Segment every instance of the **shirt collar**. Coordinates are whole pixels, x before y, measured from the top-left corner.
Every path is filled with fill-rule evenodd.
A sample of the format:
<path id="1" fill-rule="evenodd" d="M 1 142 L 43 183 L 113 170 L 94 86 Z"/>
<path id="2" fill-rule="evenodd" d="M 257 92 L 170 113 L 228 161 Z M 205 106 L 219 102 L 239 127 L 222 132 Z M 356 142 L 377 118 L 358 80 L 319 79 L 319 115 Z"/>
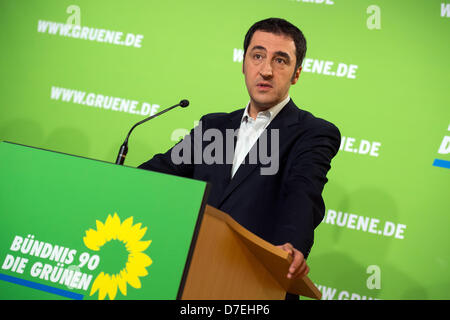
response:
<path id="1" fill-rule="evenodd" d="M 261 115 L 268 117 L 271 122 L 282 109 L 290 100 L 290 96 L 288 95 L 285 99 L 276 105 L 264 111 L 258 112 L 258 113 L 257 117 Z M 251 118 L 248 112 L 248 107 L 249 109 L 250 102 L 249 102 L 246 107 L 244 111 L 244 113 L 242 117 L 241 122 L 245 121 L 249 118 Z"/>

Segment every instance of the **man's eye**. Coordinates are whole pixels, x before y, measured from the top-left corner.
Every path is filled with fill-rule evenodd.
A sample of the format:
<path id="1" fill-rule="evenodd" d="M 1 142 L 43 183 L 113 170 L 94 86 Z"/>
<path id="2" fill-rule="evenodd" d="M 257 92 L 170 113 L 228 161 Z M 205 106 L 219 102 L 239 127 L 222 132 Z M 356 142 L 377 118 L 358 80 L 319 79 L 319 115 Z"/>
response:
<path id="1" fill-rule="evenodd" d="M 275 61 L 280 64 L 285 64 L 286 62 L 284 59 L 280 58 L 276 58 Z"/>
<path id="2" fill-rule="evenodd" d="M 254 58 L 260 60 L 258 59 L 262 59 L 262 55 L 258 54 L 256 54 L 255 53 Z"/>

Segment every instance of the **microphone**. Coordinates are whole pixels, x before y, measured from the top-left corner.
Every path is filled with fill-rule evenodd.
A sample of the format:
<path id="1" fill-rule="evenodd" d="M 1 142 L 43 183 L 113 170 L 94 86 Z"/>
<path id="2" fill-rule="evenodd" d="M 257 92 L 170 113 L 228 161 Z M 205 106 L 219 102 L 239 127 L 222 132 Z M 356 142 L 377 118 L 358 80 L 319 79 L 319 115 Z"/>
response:
<path id="1" fill-rule="evenodd" d="M 134 129 L 136 127 L 141 124 L 158 116 L 176 107 L 180 106 L 183 108 L 187 107 L 189 105 L 189 101 L 184 99 L 185 100 L 182 100 L 177 104 L 166 109 L 151 116 L 140 121 L 133 126 L 128 133 L 126 138 L 124 142 L 121 146 L 116 160 L 115 164 L 122 165 L 123 165 L 128 151 L 128 140 L 131 133 Z"/>

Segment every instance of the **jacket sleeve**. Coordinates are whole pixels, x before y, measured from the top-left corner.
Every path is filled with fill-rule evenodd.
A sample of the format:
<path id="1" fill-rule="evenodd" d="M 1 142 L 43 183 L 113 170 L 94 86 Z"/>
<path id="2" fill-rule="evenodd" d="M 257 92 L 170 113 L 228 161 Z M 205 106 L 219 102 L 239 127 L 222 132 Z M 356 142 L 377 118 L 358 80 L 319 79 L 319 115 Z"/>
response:
<path id="1" fill-rule="evenodd" d="M 280 209 L 278 221 L 274 235 L 276 246 L 289 242 L 307 258 L 313 245 L 314 237 L 314 230 L 324 218 L 325 207 L 322 195 L 323 188 L 327 181 L 326 175 L 330 168 L 331 160 L 339 150 L 341 137 L 339 130 L 333 124 L 324 121 L 320 126 L 316 126 L 306 131 L 293 146 L 287 179 L 283 182 L 282 193 L 282 203 Z"/>
<path id="2" fill-rule="evenodd" d="M 194 143 L 196 128 L 191 129 L 189 134 L 184 137 L 181 141 L 164 153 L 160 153 L 155 155 L 149 160 L 138 166 L 138 168 L 184 177 L 188 178 L 192 178 L 194 173 L 194 152 L 201 152 L 201 145 Z M 200 123 L 205 120 L 205 116 L 200 119 Z"/>

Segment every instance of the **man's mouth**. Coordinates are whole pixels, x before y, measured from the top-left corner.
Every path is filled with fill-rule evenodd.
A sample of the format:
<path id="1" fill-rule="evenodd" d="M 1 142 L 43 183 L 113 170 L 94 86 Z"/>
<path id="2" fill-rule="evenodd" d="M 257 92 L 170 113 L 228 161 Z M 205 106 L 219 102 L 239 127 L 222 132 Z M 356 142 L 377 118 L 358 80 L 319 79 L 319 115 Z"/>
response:
<path id="1" fill-rule="evenodd" d="M 257 88 L 261 90 L 268 90 L 272 88 L 272 87 L 273 86 L 268 83 L 257 83 Z"/>

